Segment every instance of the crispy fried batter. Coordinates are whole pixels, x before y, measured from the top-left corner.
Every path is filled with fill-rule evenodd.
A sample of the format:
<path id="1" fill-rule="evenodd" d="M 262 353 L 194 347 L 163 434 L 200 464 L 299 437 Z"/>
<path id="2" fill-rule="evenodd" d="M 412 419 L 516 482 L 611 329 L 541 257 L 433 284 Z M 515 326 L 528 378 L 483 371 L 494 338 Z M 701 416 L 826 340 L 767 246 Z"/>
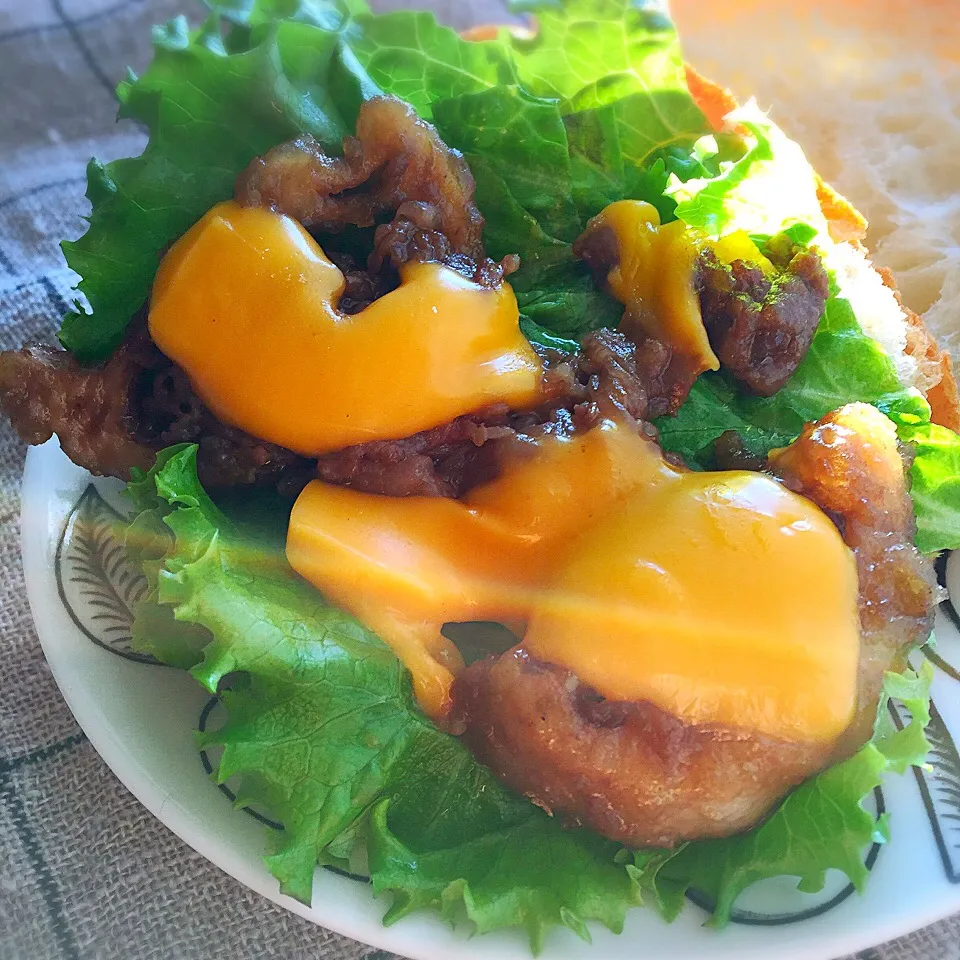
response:
<path id="1" fill-rule="evenodd" d="M 791 787 L 859 747 L 871 734 L 883 672 L 902 665 L 906 650 L 929 634 L 937 594 L 931 566 L 913 547 L 914 519 L 892 423 L 873 408 L 855 403 L 808 427 L 796 443 L 773 457 L 772 466 L 790 487 L 816 502 L 836 523 L 858 563 L 862 636 L 857 718 L 837 743 L 790 744 L 743 729 L 683 723 L 647 702 L 612 702 L 583 686 L 571 672 L 530 659 L 521 645 L 501 657 L 474 664 L 457 680 L 453 696 L 472 751 L 512 787 L 569 822 L 589 826 L 607 836 L 632 845 L 668 846 L 684 840 L 728 835 L 751 826 L 773 808 Z"/>
<path id="2" fill-rule="evenodd" d="M 909 457 L 909 451 L 900 452 L 893 423 L 871 405 L 852 403 L 806 427 L 797 442 L 770 457 L 770 466 L 789 488 L 813 500 L 833 519 L 858 562 L 861 651 L 859 688 L 860 714 L 843 743 L 853 749 L 869 736 L 884 671 L 903 667 L 903 658 L 912 645 L 925 641 L 931 632 L 938 590 L 931 560 L 922 556 L 914 545 L 916 521 L 907 486 L 903 456 Z"/>
<path id="3" fill-rule="evenodd" d="M 477 662 L 457 679 L 454 688 L 455 709 L 467 719 L 466 739 L 474 753 L 506 783 L 570 825 L 587 826 L 608 837 L 633 846 L 669 847 L 685 839 L 725 836 L 753 826 L 785 792 L 825 764 L 831 753 L 831 745 L 786 743 L 742 730 L 684 723 L 648 702 L 612 702 L 603 699 L 567 670 L 531 659 L 520 645 L 499 658 Z"/>
<path id="4" fill-rule="evenodd" d="M 149 468 L 154 458 L 153 449 L 135 440 L 129 424 L 127 400 L 130 385 L 141 369 L 128 345 L 121 346 L 104 366 L 98 369 L 83 368 L 65 351 L 43 344 L 27 344 L 21 350 L 0 353 L 0 395 L 3 399 L 3 409 L 21 438 L 31 444 L 43 443 L 56 432 L 63 450 L 74 462 L 96 474 L 128 478 L 133 467 Z"/>

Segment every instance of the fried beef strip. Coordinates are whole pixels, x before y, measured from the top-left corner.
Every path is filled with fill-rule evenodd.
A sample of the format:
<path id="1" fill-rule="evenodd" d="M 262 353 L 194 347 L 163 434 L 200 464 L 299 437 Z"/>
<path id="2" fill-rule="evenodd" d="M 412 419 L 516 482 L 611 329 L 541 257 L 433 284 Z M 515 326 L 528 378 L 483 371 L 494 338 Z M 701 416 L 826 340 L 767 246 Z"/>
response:
<path id="1" fill-rule="evenodd" d="M 324 233 L 335 233 L 345 225 L 372 226 L 396 212 L 423 231 L 441 235 L 451 253 L 462 255 L 478 263 L 485 259 L 481 237 L 484 221 L 473 201 L 474 181 L 463 155 L 445 145 L 432 125 L 420 119 L 411 106 L 395 98 L 377 97 L 365 102 L 359 111 L 355 136 L 344 139 L 342 157 L 330 157 L 313 138 L 306 136 L 277 147 L 252 162 L 236 181 L 235 196 L 242 205 L 270 207 Z"/>
<path id="2" fill-rule="evenodd" d="M 176 443 L 198 443 L 197 465 L 199 478 L 206 488 L 213 490 L 237 486 L 275 487 L 295 496 L 312 477 L 312 462 L 285 448 L 256 438 L 241 430 L 222 423 L 205 405 L 195 393 L 185 373 L 162 354 L 153 344 L 145 330 L 139 330 L 133 337 L 140 347 L 141 370 L 130 380 L 127 426 L 139 440 L 155 451 Z"/>
<path id="3" fill-rule="evenodd" d="M 484 256 L 472 256 L 456 249 L 443 232 L 439 215 L 435 207 L 421 202 L 407 201 L 400 206 L 393 220 L 377 227 L 374 236 L 374 248 L 368 260 L 368 271 L 374 276 L 398 276 L 399 267 L 408 262 L 439 262 L 455 270 L 468 279 L 488 287 L 498 287 L 505 277 L 519 268 L 519 258 L 515 255 L 506 256 L 499 264 Z"/>
<path id="4" fill-rule="evenodd" d="M 686 399 L 696 377 L 684 358 L 660 341 L 648 338 L 637 344 L 620 332 L 606 328 L 587 334 L 583 339 L 580 352 L 572 355 L 563 355 L 547 352 L 548 369 L 546 387 L 548 395 L 554 392 L 568 405 L 589 404 L 594 420 L 624 413 L 635 421 L 646 421 L 675 413 Z"/>
<path id="5" fill-rule="evenodd" d="M 587 430 L 605 416 L 624 415 L 641 422 L 686 396 L 668 376 L 670 361 L 666 351 L 643 351 L 615 331 L 603 330 L 588 335 L 579 354 L 545 354 L 545 403 L 535 411 L 511 412 L 496 406 L 403 439 L 368 442 L 311 460 L 221 423 L 196 394 L 185 373 L 161 353 L 151 341 L 141 318 L 109 361 L 102 368 L 85 368 L 63 350 L 36 346 L 0 355 L 0 395 L 16 430 L 29 442 L 42 442 L 56 432 L 70 459 L 94 473 L 129 478 L 131 467 L 149 468 L 156 451 L 174 443 L 197 442 L 200 480 L 212 490 L 238 485 L 273 486 L 294 497 L 313 476 L 368 492 L 397 496 L 421 495 L 454 497 L 495 476 L 506 451 L 547 432 Z M 351 287 L 359 301 L 367 293 L 359 282 Z"/>
<path id="6" fill-rule="evenodd" d="M 708 250 L 702 255 L 697 276 L 702 315 L 711 345 L 724 368 L 756 395 L 768 397 L 780 390 L 791 377 L 808 351 L 829 295 L 828 278 L 818 255 L 807 249 L 795 254 L 776 277 L 769 278 L 757 267 L 739 260 L 726 267 Z"/>
<path id="7" fill-rule="evenodd" d="M 773 457 L 771 466 L 788 486 L 815 501 L 834 521 L 857 560 L 862 641 L 856 718 L 838 742 L 793 744 L 738 728 L 686 724 L 648 702 L 611 702 L 580 682 L 571 671 L 530 658 L 522 644 L 502 656 L 473 664 L 455 681 L 454 700 L 470 748 L 508 784 L 571 824 L 588 826 L 607 836 L 632 845 L 670 846 L 684 840 L 728 835 L 754 825 L 792 787 L 824 767 L 851 754 L 870 736 L 884 670 L 902 667 L 908 648 L 929 636 L 937 592 L 931 564 L 913 547 L 913 512 L 892 424 L 871 406 L 853 404 L 808 427 L 797 442 Z"/>

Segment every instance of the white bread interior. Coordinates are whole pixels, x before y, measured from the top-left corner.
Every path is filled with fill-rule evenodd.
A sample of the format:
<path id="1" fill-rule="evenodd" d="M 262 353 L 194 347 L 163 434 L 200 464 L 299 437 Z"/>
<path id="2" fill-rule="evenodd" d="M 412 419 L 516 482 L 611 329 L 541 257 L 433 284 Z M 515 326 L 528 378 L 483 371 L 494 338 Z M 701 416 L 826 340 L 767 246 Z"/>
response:
<path id="1" fill-rule="evenodd" d="M 875 262 L 892 270 L 905 303 L 920 315 L 941 345 L 960 357 L 960 67 L 960 24 L 956 0 L 805 0 L 804 4 L 774 0 L 708 3 L 703 0 L 671 0 L 671 9 L 680 31 L 686 59 L 707 77 L 730 88 L 741 101 L 753 95 L 783 129 L 801 144 L 819 174 L 865 214 L 870 223 L 866 243 Z M 860 322 L 900 360 L 901 378 L 923 387 L 924 369 L 903 355 L 903 318 L 891 324 L 891 295 L 867 280 L 877 298 Z"/>

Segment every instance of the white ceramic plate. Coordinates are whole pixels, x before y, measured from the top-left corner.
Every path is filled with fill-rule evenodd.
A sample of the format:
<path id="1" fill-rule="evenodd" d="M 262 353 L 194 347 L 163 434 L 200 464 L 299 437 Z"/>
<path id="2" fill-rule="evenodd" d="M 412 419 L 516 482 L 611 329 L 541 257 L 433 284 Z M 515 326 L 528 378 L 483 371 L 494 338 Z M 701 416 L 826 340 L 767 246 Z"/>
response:
<path id="1" fill-rule="evenodd" d="M 192 735 L 210 714 L 209 696 L 184 673 L 138 660 L 129 650 L 130 606 L 144 585 L 111 533 L 110 519 L 123 509 L 118 483 L 97 481 L 68 461 L 53 441 L 29 453 L 23 484 L 23 555 L 28 595 L 45 654 L 65 698 L 85 733 L 118 777 L 150 811 L 191 846 L 241 882 L 309 920 L 362 941 L 419 960 L 531 960 L 526 940 L 521 933 L 503 933 L 470 939 L 430 916 L 412 917 L 387 930 L 379 921 L 387 904 L 375 900 L 367 884 L 317 869 L 312 907 L 282 896 L 260 858 L 271 826 L 236 808 L 207 774 L 209 760 L 199 753 Z M 960 733 L 960 638 L 952 608 L 944 603 L 937 621 L 938 650 L 931 770 L 888 780 L 876 801 L 892 814 L 892 842 L 867 853 L 873 871 L 866 896 L 856 896 L 838 874 L 819 896 L 801 895 L 787 878 L 757 886 L 740 901 L 737 921 L 722 933 L 703 928 L 704 912 L 692 902 L 677 923 L 667 926 L 650 910 L 634 909 L 621 937 L 594 926 L 592 947 L 561 929 L 547 937 L 544 960 L 615 960 L 633 958 L 684 960 L 829 960 L 911 931 L 960 909 Z M 960 597 L 960 561 L 951 568 L 955 596 Z"/>

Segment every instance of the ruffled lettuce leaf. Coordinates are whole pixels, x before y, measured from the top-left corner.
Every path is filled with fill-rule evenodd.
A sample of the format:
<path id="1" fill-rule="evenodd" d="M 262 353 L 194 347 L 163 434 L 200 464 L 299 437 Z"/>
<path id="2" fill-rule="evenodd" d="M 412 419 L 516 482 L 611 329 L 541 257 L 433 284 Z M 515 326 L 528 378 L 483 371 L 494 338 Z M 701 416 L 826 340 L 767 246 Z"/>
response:
<path id="1" fill-rule="evenodd" d="M 364 851 L 375 891 L 393 898 L 384 920 L 389 924 L 418 909 L 434 909 L 451 921 L 467 921 L 479 932 L 514 926 L 526 931 L 536 951 L 550 927 L 562 924 L 587 939 L 589 920 L 620 931 L 626 910 L 644 896 L 668 917 L 676 916 L 691 886 L 716 903 L 716 923 L 723 925 L 738 894 L 758 879 L 785 874 L 801 877 L 802 889 L 817 890 L 827 869 L 837 867 L 862 884 L 864 848 L 887 833 L 861 805 L 884 773 L 923 761 L 929 673 L 888 676 L 874 737 L 856 756 L 799 787 L 765 825 L 728 840 L 689 844 L 679 850 L 631 853 L 586 831 L 566 831 L 543 811 L 507 790 L 456 739 L 437 730 L 416 708 L 408 674 L 385 644 L 294 574 L 283 558 L 283 516 L 271 522 L 223 512 L 209 500 L 195 476 L 196 447 L 182 446 L 163 451 L 155 468 L 130 484 L 129 493 L 140 512 L 127 538 L 139 545 L 154 592 L 137 612 L 138 637 L 156 630 L 148 649 L 167 661 L 188 666 L 207 691 L 221 694 L 228 720 L 202 736 L 202 743 L 223 747 L 215 775 L 220 782 L 233 778 L 240 804 L 258 805 L 283 824 L 267 860 L 283 891 L 309 903 L 316 863 L 348 867 Z M 905 702 L 915 721 L 900 731 L 889 721 L 886 696 Z"/>
<path id="2" fill-rule="evenodd" d="M 917 414 L 904 409 L 892 411 L 892 417 L 897 424 L 900 441 L 912 445 L 914 456 L 910 471 L 911 488 L 918 528 L 916 543 L 921 552 L 933 553 L 949 549 L 960 549 L 960 436 L 946 428 L 929 422 L 929 413 L 922 410 Z"/>
<path id="3" fill-rule="evenodd" d="M 828 869 L 841 870 L 860 892 L 869 878 L 863 852 L 871 843 L 887 841 L 890 828 L 885 815 L 878 818 L 861 804 L 889 772 L 902 773 L 911 765 L 922 765 L 930 746 L 922 731 L 930 719 L 929 696 L 933 670 L 926 662 L 919 673 L 887 674 L 873 739 L 851 758 L 830 768 L 794 790 L 764 824 L 744 835 L 723 839 L 688 843 L 676 851 L 649 851 L 636 855 L 635 864 L 645 894 L 668 920 L 676 917 L 683 905 L 686 892 L 692 889 L 713 906 L 712 926 L 723 927 L 729 922 L 737 898 L 751 884 L 777 876 L 797 877 L 799 890 L 813 894 L 824 888 Z M 913 721 L 901 730 L 894 726 L 887 707 L 892 697 L 906 704 Z"/>
<path id="4" fill-rule="evenodd" d="M 738 229 L 753 235 L 770 237 L 801 224 L 815 231 L 807 237 L 826 237 L 827 225 L 818 200 L 815 175 L 800 146 L 785 135 L 782 130 L 760 111 L 754 100 L 727 115 L 727 123 L 747 129 L 746 152 L 738 159 L 721 161 L 718 176 L 690 178 L 685 182 L 673 175 L 664 192 L 677 202 L 676 217 L 716 238 Z"/>
<path id="5" fill-rule="evenodd" d="M 635 879 L 617 862 L 618 846 L 586 832 L 567 831 L 537 807 L 507 791 L 456 739 L 439 731 L 416 709 L 408 673 L 387 646 L 352 617 L 328 605 L 319 593 L 290 570 L 283 556 L 283 517 L 272 537 L 245 518 L 228 519 L 207 497 L 196 478 L 194 446 L 166 450 L 155 468 L 131 483 L 130 494 L 142 512 L 130 531 L 153 531 L 139 541 L 144 556 L 155 558 L 148 572 L 155 593 L 137 612 L 137 636 L 159 630 L 146 649 L 179 666 L 189 661 L 193 676 L 211 693 L 219 692 L 228 716 L 224 726 L 203 736 L 203 743 L 223 746 L 216 779 L 239 778 L 238 801 L 263 805 L 284 827 L 266 861 L 284 892 L 309 903 L 316 863 L 344 864 L 358 844 L 365 846 L 375 891 L 393 895 L 386 923 L 428 906 L 453 919 L 466 919 L 480 932 L 509 926 L 525 929 L 536 951 L 549 927 L 563 925 L 588 938 L 587 921 L 598 921 L 619 932 L 627 907 L 640 901 Z M 156 535 L 157 517 L 166 531 Z"/>
<path id="6" fill-rule="evenodd" d="M 447 142 L 466 153 L 478 181 L 477 200 L 487 219 L 487 240 L 492 256 L 520 253 L 523 267 L 514 278 L 524 318 L 559 336 L 575 336 L 620 316 L 615 302 L 595 288 L 585 268 L 573 258 L 570 244 L 591 216 L 610 200 L 634 196 L 654 202 L 668 219 L 676 203 L 662 193 L 669 177 L 707 176 L 717 168 L 709 158 L 694 159 L 693 146 L 708 128 L 687 90 L 676 33 L 654 1 L 582 0 L 537 6 L 540 33 L 532 42 L 504 34 L 483 43 L 465 41 L 426 12 L 400 11 L 377 17 L 355 0 L 221 0 L 202 29 L 191 33 L 181 18 L 156 32 L 154 61 L 141 78 L 132 75 L 118 87 L 122 118 L 136 119 L 148 130 L 148 145 L 140 157 L 89 166 L 90 226 L 80 239 L 63 245 L 68 264 L 82 276 L 78 290 L 86 301 L 65 318 L 60 336 L 64 346 L 86 363 L 104 360 L 119 342 L 130 319 L 145 304 L 162 251 L 215 203 L 230 196 L 234 180 L 253 156 L 301 133 L 312 133 L 330 152 L 338 152 L 364 99 L 382 93 L 400 96 L 438 125 Z"/>

